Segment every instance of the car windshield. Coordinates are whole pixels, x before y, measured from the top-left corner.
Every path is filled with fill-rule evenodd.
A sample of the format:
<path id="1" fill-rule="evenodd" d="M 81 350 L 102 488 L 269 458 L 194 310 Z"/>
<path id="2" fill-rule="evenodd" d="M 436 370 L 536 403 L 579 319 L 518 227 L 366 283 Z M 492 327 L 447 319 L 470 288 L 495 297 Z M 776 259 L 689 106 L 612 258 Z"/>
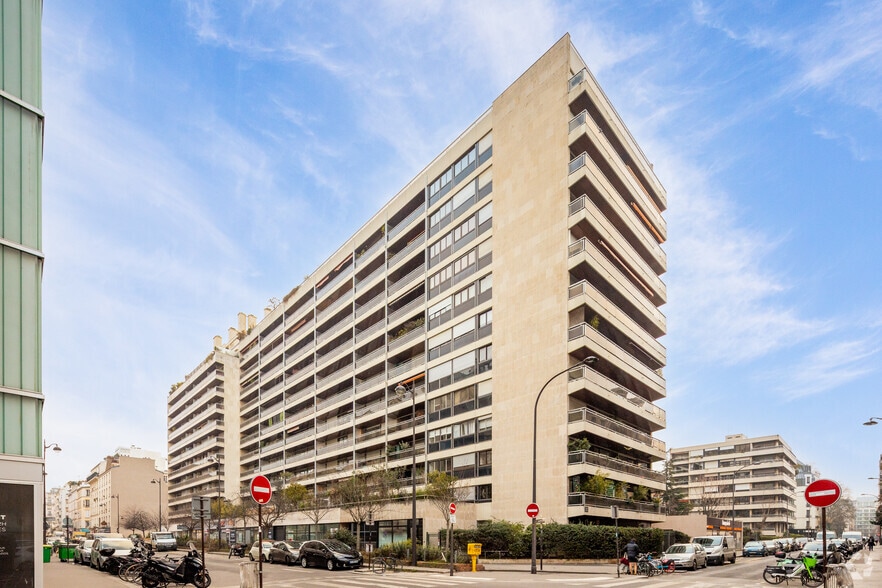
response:
<path id="1" fill-rule="evenodd" d="M 330 540 L 325 542 L 326 546 L 333 551 L 344 553 L 351 553 L 352 549 L 344 543 L 336 540 Z"/>
<path id="2" fill-rule="evenodd" d="M 822 543 L 818 542 L 810 542 L 805 545 L 804 550 L 807 551 L 822 551 L 823 547 Z"/>
<path id="3" fill-rule="evenodd" d="M 711 546 L 720 545 L 722 540 L 718 537 L 715 538 L 711 537 L 706 538 L 698 538 L 692 541 L 705 547 Z"/>
<path id="4" fill-rule="evenodd" d="M 155 533 L 152 535 L 153 539 L 173 539 L 173 535 L 170 533 Z"/>
<path id="5" fill-rule="evenodd" d="M 127 549 L 132 549 L 134 546 L 131 540 L 127 539 L 106 539 L 102 541 L 102 548 Z"/>
<path id="6" fill-rule="evenodd" d="M 745 544 L 745 547 L 761 547 L 763 546 L 760 542 L 752 541 Z"/>
<path id="7" fill-rule="evenodd" d="M 693 550 L 692 546 L 683 544 L 676 544 L 671 546 L 667 549 L 666 553 L 670 554 L 685 553 L 692 553 Z"/>

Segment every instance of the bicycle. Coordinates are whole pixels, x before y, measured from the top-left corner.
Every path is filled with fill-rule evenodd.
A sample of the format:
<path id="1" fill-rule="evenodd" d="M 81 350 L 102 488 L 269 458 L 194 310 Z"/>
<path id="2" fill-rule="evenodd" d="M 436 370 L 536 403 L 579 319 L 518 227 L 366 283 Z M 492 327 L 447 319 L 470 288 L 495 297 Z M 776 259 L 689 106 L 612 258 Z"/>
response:
<path id="1" fill-rule="evenodd" d="M 385 557 L 381 556 L 374 559 L 371 564 L 371 570 L 377 574 L 385 574 L 387 569 L 393 572 L 397 572 L 401 571 L 401 566 L 397 559 L 393 557 Z"/>
<path id="2" fill-rule="evenodd" d="M 805 556 L 799 559 L 781 559 L 775 566 L 767 566 L 763 573 L 763 579 L 767 582 L 774 585 L 793 579 L 799 579 L 803 585 L 812 588 L 816 588 L 825 583 L 825 566 L 819 563 L 815 557 Z"/>

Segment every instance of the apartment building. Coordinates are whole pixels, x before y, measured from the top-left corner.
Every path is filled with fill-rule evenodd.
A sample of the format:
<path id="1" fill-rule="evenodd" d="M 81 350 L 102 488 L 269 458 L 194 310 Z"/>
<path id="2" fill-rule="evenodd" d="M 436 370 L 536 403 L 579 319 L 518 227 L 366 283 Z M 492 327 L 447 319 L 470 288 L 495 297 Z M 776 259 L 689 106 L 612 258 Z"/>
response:
<path id="1" fill-rule="evenodd" d="M 0 103 L 3 125 L 0 134 L 0 160 L 2 164 L 0 190 L 0 256 L 2 263 L 0 322 L 0 467 L 0 514 L 5 522 L 3 528 L 4 543 L 11 546 L 0 560 L 0 584 L 14 581 L 43 587 L 42 567 L 34 562 L 44 539 L 43 518 L 45 489 L 42 413 L 44 399 L 41 374 L 41 286 L 43 269 L 41 187 L 44 116 L 42 106 L 41 35 L 42 2 L 37 0 L 4 0 L 0 13 L 0 53 Z"/>
<path id="2" fill-rule="evenodd" d="M 791 528 L 793 532 L 807 537 L 815 535 L 815 530 L 820 528 L 820 509 L 809 504 L 805 497 L 805 490 L 808 485 L 820 478 L 820 474 L 809 464 L 799 464 L 797 465 L 796 482 L 795 509 L 796 516 Z"/>
<path id="3" fill-rule="evenodd" d="M 167 528 L 167 485 L 164 471 L 157 469 L 157 461 L 165 461 L 151 457 L 133 457 L 116 453 L 106 457 L 93 467 L 86 480 L 89 486 L 89 499 L 90 529 L 94 531 L 130 533 L 136 531 L 125 525 L 126 515 L 134 511 L 144 512 L 155 521 L 154 528 L 158 528 L 160 517 L 164 528 Z M 125 447 L 126 452 L 132 451 Z"/>
<path id="4" fill-rule="evenodd" d="M 180 437 L 181 426 L 170 431 L 171 493 L 197 488 L 209 496 L 206 459 L 224 448 L 225 489 L 235 477 L 237 491 L 259 472 L 278 484 L 290 478 L 325 498 L 336 481 L 375 467 L 397 469 L 405 494 L 414 475 L 421 486 L 431 470 L 451 472 L 468 488 L 468 500 L 456 510 L 460 525 L 494 518 L 525 522 L 531 495 L 534 402 L 546 383 L 538 408 L 537 499 L 542 517 L 559 521 L 610 522 L 610 506 L 619 506 L 620 524 L 653 523 L 663 518 L 653 497 L 664 489 L 664 478 L 651 465 L 665 459 L 665 446 L 653 434 L 665 427 L 665 413 L 653 403 L 665 396 L 665 348 L 657 341 L 665 332 L 664 250 L 666 194 L 646 158 L 566 35 L 493 102 L 490 108 L 254 326 L 241 324 L 198 370 L 213 373 L 214 383 L 196 386 L 192 377 L 169 395 L 169 425 L 179 423 L 181 407 L 211 389 L 212 415 L 223 394 L 238 389 L 238 411 L 211 418 L 201 445 L 193 435 Z M 394 505 L 364 530 L 366 538 L 407 537 L 410 506 Z M 417 537 L 441 527 L 441 514 L 419 500 Z M 309 520 L 294 514 L 279 523 L 275 536 L 309 536 Z M 238 382 L 232 379 L 233 366 L 215 361 L 220 349 L 237 355 Z M 219 441 L 222 432 L 235 429 L 240 445 Z M 333 509 L 324 521 L 348 523 L 347 515 Z M 186 482 L 177 473 L 190 466 L 195 479 Z"/>
<path id="5" fill-rule="evenodd" d="M 240 314 L 238 328 L 229 328 L 229 340 L 224 345 L 221 337 L 215 337 L 213 349 L 206 359 L 180 383 L 173 386 L 168 395 L 168 515 L 170 528 L 177 526 L 192 527 L 192 497 L 205 496 L 234 500 L 240 496 L 239 450 L 240 446 L 239 407 L 239 357 L 235 349 L 241 336 L 256 325 L 256 316 Z"/>
<path id="6" fill-rule="evenodd" d="M 708 514 L 730 519 L 742 521 L 746 539 L 751 531 L 753 535 L 780 536 L 786 533 L 796 520 L 796 470 L 799 463 L 790 447 L 777 435 L 749 438 L 742 434 L 726 435 L 725 441 L 671 449 L 670 455 L 673 485 L 686 489 L 689 501 Z"/>

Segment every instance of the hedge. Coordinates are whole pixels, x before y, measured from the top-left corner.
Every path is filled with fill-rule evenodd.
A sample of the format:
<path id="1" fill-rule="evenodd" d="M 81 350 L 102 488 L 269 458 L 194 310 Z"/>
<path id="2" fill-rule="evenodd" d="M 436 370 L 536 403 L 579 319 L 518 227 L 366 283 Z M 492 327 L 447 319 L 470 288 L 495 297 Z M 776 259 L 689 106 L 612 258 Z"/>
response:
<path id="1" fill-rule="evenodd" d="M 548 523 L 541 526 L 541 549 L 545 557 L 561 559 L 616 559 L 615 526 Z M 467 543 L 481 543 L 484 554 L 491 551 L 505 552 L 513 559 L 529 557 L 531 553 L 531 529 L 521 524 L 504 521 L 494 521 L 479 524 L 475 529 L 454 529 L 454 543 L 457 550 L 465 551 Z M 676 542 L 689 542 L 689 536 L 684 533 L 653 528 L 619 527 L 619 551 L 633 536 L 641 551 L 661 553 L 667 545 Z M 668 533 L 668 543 L 664 542 Z"/>

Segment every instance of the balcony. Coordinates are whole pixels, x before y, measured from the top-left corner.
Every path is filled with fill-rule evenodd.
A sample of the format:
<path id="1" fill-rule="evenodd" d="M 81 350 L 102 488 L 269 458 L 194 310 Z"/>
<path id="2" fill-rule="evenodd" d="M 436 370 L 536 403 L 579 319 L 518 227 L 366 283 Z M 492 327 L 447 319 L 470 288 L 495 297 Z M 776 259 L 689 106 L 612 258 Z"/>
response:
<path id="1" fill-rule="evenodd" d="M 391 269 L 395 265 L 399 262 L 407 258 L 407 255 L 425 243 L 425 233 L 422 233 L 404 247 L 404 248 L 390 256 L 387 262 L 387 268 Z"/>
<path id="2" fill-rule="evenodd" d="M 425 324 L 421 322 L 420 323 L 409 328 L 405 326 L 402 330 L 405 332 L 400 331 L 393 337 L 391 337 L 388 344 L 388 348 L 390 352 L 417 338 L 422 338 L 425 332 Z M 422 317 L 421 317 L 417 321 L 423 321 Z"/>
<path id="3" fill-rule="evenodd" d="M 350 265 L 348 268 L 344 269 L 336 276 L 332 279 L 316 287 L 316 300 L 330 292 L 333 287 L 341 283 L 345 279 L 351 277 L 354 266 Z"/>
<path id="4" fill-rule="evenodd" d="M 393 380 L 399 376 L 408 372 L 414 369 L 424 369 L 425 365 L 425 355 L 421 354 L 413 358 L 402 363 L 396 365 L 389 368 L 387 377 L 389 380 Z"/>
<path id="5" fill-rule="evenodd" d="M 370 339 L 374 336 L 385 327 L 385 321 L 381 320 L 363 330 L 356 333 L 355 338 L 356 344 L 360 344 Z"/>
<path id="6" fill-rule="evenodd" d="M 664 410 L 596 371 L 583 366 L 577 366 L 569 371 L 569 390 L 572 395 L 576 387 L 583 387 L 623 408 L 631 410 L 657 424 L 659 429 L 664 428 L 666 424 L 666 414 Z"/>
<path id="7" fill-rule="evenodd" d="M 595 468 L 628 474 L 642 480 L 648 480 L 660 484 L 664 484 L 664 474 L 650 469 L 650 468 L 636 465 L 625 461 L 613 458 L 591 451 L 577 451 L 568 453 L 568 466 L 583 465 L 589 466 L 589 469 Z"/>
<path id="8" fill-rule="evenodd" d="M 630 500 L 598 495 L 589 493 L 572 493 L 568 495 L 568 506 L 583 506 L 587 507 L 591 506 L 604 508 L 608 512 L 610 506 L 618 506 L 620 513 L 629 511 L 643 513 L 656 514 L 660 514 L 660 505 L 653 502 L 639 501 Z M 624 515 L 626 519 L 628 515 Z"/>
<path id="9" fill-rule="evenodd" d="M 387 232 L 387 241 L 390 241 L 402 231 L 406 228 L 416 219 L 424 214 L 424 208 L 421 206 L 413 211 L 405 218 L 393 227 L 389 228 Z"/>
<path id="10" fill-rule="evenodd" d="M 355 266 L 358 267 L 371 258 L 373 254 L 380 250 L 384 246 L 384 242 L 381 238 L 378 241 L 365 250 L 357 253 L 355 259 Z"/>
<path id="11" fill-rule="evenodd" d="M 425 277 L 425 264 L 423 263 L 413 270 L 393 283 L 390 283 L 387 287 L 387 295 L 390 297 L 415 281 L 418 277 L 424 279 Z"/>
<path id="12" fill-rule="evenodd" d="M 363 291 L 366 287 L 371 285 L 379 277 L 385 274 L 384 266 L 380 265 L 373 271 L 368 275 L 363 278 L 356 281 L 354 291 L 359 292 Z"/>
<path id="13" fill-rule="evenodd" d="M 381 290 L 378 294 L 361 304 L 356 303 L 355 314 L 355 318 L 358 319 L 364 317 L 368 313 L 373 310 L 376 305 L 381 301 L 385 299 L 385 292 Z"/>
<path id="14" fill-rule="evenodd" d="M 648 434 L 635 428 L 614 420 L 594 411 L 584 408 L 574 409 L 568 412 L 568 423 L 575 423 L 583 422 L 593 424 L 611 433 L 626 437 L 639 443 L 647 448 L 654 450 L 649 452 L 664 460 L 665 452 L 665 444 L 660 440 L 654 438 Z"/>
<path id="15" fill-rule="evenodd" d="M 420 297 L 391 312 L 387 317 L 387 323 L 392 324 L 397 320 L 406 316 L 411 313 L 416 309 L 425 306 L 424 298 Z"/>
<path id="16" fill-rule="evenodd" d="M 339 297 L 337 300 L 321 310 L 317 310 L 316 317 L 316 321 L 319 321 L 323 318 L 328 316 L 333 312 L 341 308 L 353 299 L 354 295 L 354 290 L 350 290 Z"/>

